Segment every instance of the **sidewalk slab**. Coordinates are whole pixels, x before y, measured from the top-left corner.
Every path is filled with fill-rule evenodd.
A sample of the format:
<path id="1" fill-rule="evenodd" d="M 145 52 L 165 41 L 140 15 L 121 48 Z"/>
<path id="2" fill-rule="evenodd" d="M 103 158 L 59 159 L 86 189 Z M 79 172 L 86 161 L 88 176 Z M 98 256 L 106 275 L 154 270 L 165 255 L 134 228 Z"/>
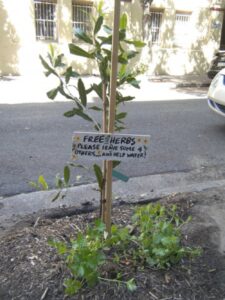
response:
<path id="1" fill-rule="evenodd" d="M 135 97 L 135 101 L 153 101 L 202 99 L 206 98 L 209 82 L 207 78 L 195 75 L 185 76 L 148 76 L 142 75 L 137 78 L 140 80 L 140 89 L 136 89 L 128 85 L 127 85 L 121 89 L 121 93 L 132 95 Z M 11 104 L 34 103 L 40 103 L 53 102 L 47 97 L 46 93 L 58 85 L 57 79 L 51 78 L 47 78 L 44 75 L 34 78 L 24 76 L 4 77 L 0 77 L 0 104 Z M 96 83 L 100 81 L 99 76 L 83 76 L 82 78 L 86 86 L 89 87 L 92 83 Z M 69 101 L 59 94 L 55 100 L 58 101 Z M 93 92 L 89 98 L 89 102 L 94 102 L 96 98 Z"/>

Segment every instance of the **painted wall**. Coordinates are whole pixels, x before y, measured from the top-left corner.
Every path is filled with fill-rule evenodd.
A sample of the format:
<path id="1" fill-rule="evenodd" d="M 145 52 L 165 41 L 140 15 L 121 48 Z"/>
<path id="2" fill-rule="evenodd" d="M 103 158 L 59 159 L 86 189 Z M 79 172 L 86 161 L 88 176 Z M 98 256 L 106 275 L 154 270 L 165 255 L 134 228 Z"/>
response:
<path id="1" fill-rule="evenodd" d="M 33 13 L 33 8 L 29 0 L 18 1 L 16 0 L 0 0 L 0 38 L 1 42 L 0 53 L 0 74 L 18 74 L 22 70 L 25 72 L 29 65 L 33 60 L 35 48 L 35 33 L 33 23 L 33 19 L 30 17 Z"/>
<path id="2" fill-rule="evenodd" d="M 49 42 L 45 41 L 36 41 L 35 35 L 34 4 L 33 0 L 25 0 L 21 1 L 15 0 L 0 0 L 0 37 L 1 41 L 0 54 L 0 75 L 5 75 L 10 74 L 17 75 L 21 74 L 24 75 L 33 73 L 35 74 L 43 71 L 38 57 L 40 53 L 43 57 L 48 51 Z M 64 53 L 66 58 L 76 67 L 77 71 L 85 74 L 96 73 L 96 66 L 94 62 L 87 61 L 85 58 L 70 56 L 68 49 L 68 43 L 72 42 L 73 35 L 72 30 L 72 0 L 57 0 L 57 26 L 58 38 L 57 42 L 51 42 L 60 53 Z M 110 25 L 112 26 L 112 19 L 113 1 L 106 1 L 105 4 L 106 17 Z M 131 9 L 137 6 L 137 2 L 131 5 L 128 3 L 122 3 L 122 12 L 125 11 L 129 14 L 131 14 Z M 136 35 L 141 31 L 137 28 L 140 17 L 140 6 L 138 2 L 138 14 L 134 15 Z M 134 23 L 130 22 L 129 27 L 133 30 Z M 98 0 L 93 0 L 93 6 L 97 5 Z M 79 44 L 85 47 L 88 45 Z"/>
<path id="3" fill-rule="evenodd" d="M 159 45 L 152 45 L 148 37 L 146 39 L 147 45 L 140 56 L 136 59 L 133 66 L 142 65 L 148 67 L 148 74 L 170 74 L 205 73 L 207 69 L 215 51 L 219 49 L 223 13 L 219 11 L 212 11 L 209 7 L 225 8 L 225 0 L 154 0 L 152 7 L 163 11 L 163 17 L 161 29 L 161 39 Z M 37 74 L 43 71 L 38 56 L 41 53 L 44 57 L 48 50 L 48 42 L 44 41 L 36 41 L 35 34 L 34 9 L 33 0 L 0 0 L 0 38 L 1 42 L 0 53 L 0 75 L 9 74 Z M 77 71 L 85 74 L 96 73 L 96 68 L 95 64 L 82 58 L 74 57 L 69 54 L 67 44 L 72 41 L 72 0 L 58 0 L 57 17 L 58 41 L 53 43 L 59 52 L 63 52 L 69 61 L 73 63 L 76 67 Z M 122 11 L 126 11 L 130 17 L 129 24 L 130 35 L 137 39 L 142 38 L 143 34 L 142 28 L 143 12 L 142 6 L 139 0 L 133 0 L 131 4 L 122 2 Z M 191 18 L 189 40 L 181 46 L 177 46 L 174 37 L 174 31 L 176 11 L 186 11 L 191 12 Z M 108 21 L 112 26 L 112 19 L 113 1 L 105 1 Z M 94 4 L 99 0 L 93 0 Z"/>
<path id="4" fill-rule="evenodd" d="M 171 74 L 178 75 L 194 73 L 195 74 L 202 74 L 206 73 L 214 53 L 219 49 L 221 32 L 223 17 L 223 12 L 210 10 L 213 8 L 225 8 L 225 0 L 200 0 L 196 1 L 186 0 L 154 0 L 151 10 L 152 9 L 158 10 L 159 9 L 163 11 L 163 18 L 161 28 L 161 38 L 158 45 L 152 45 L 151 42 L 147 39 L 148 47 L 146 47 L 143 62 L 148 56 L 149 74 Z M 190 19 L 190 25 L 188 33 L 185 38 L 182 44 L 177 46 L 174 31 L 176 18 L 176 12 L 188 12 L 191 14 Z"/>

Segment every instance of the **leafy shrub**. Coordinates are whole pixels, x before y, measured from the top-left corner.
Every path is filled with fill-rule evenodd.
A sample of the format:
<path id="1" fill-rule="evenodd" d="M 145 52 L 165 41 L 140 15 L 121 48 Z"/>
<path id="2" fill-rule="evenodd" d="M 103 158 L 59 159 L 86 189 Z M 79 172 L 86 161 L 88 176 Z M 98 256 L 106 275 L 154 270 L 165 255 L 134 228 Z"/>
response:
<path id="1" fill-rule="evenodd" d="M 150 204 L 149 205 L 137 208 L 132 218 L 134 223 L 133 230 L 131 230 L 127 227 L 121 228 L 115 225 L 112 225 L 110 237 L 106 231 L 105 226 L 100 220 L 96 220 L 95 223 L 88 227 L 84 233 L 79 233 L 76 238 L 68 244 L 64 242 L 51 241 L 50 245 L 56 248 L 59 254 L 62 255 L 68 268 L 71 272 L 72 278 L 65 280 L 66 293 L 71 295 L 78 292 L 81 288 L 87 285 L 91 287 L 101 280 L 111 281 L 117 283 L 124 283 L 130 291 L 135 290 L 136 285 L 133 277 L 127 281 L 121 281 L 122 276 L 119 274 L 118 279 L 110 279 L 101 277 L 101 267 L 113 259 L 114 263 L 119 263 L 122 258 L 126 257 L 127 261 L 144 266 L 147 264 L 156 268 L 168 268 L 175 264 L 180 262 L 183 257 L 192 257 L 200 254 L 200 249 L 194 249 L 187 247 L 183 247 L 181 243 L 181 226 L 190 221 L 190 218 L 185 222 L 178 217 L 176 206 L 166 207 L 159 204 L 154 205 Z"/>

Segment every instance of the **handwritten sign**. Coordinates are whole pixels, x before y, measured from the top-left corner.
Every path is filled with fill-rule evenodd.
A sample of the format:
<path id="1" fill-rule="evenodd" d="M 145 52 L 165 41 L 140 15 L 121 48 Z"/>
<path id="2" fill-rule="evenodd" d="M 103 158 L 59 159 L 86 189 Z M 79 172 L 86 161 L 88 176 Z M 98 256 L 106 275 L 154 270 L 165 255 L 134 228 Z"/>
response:
<path id="1" fill-rule="evenodd" d="M 147 159 L 150 140 L 150 136 L 146 135 L 136 135 L 114 134 L 88 133 L 82 132 L 75 132 L 73 137 L 72 152 L 72 159 L 76 159 L 81 158 L 99 160 L 115 160 L 122 161 L 126 160 L 143 159 Z"/>

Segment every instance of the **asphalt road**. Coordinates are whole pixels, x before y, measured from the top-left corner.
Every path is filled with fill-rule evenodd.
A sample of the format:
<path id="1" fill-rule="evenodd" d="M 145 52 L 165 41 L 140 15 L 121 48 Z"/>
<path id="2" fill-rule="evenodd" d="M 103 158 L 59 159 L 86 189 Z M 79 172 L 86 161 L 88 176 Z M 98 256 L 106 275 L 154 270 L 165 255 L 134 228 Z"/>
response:
<path id="1" fill-rule="evenodd" d="M 184 101 L 133 102 L 126 105 L 123 111 L 128 111 L 127 128 L 126 133 L 151 134 L 150 155 L 148 161 L 141 162 L 123 163 L 117 169 L 131 177 L 146 175 L 182 171 L 187 171 L 208 166 L 225 165 L 225 118 L 217 115 L 209 110 L 205 100 L 193 100 Z M 0 196 L 7 196 L 34 190 L 29 186 L 28 182 L 37 180 L 39 175 L 43 174 L 51 187 L 54 187 L 54 179 L 56 174 L 63 171 L 64 165 L 70 160 L 72 135 L 73 131 L 91 131 L 91 126 L 79 118 L 65 118 L 62 113 L 68 110 L 73 105 L 65 101 L 64 103 L 30 104 L 10 105 L 0 105 Z M 94 181 L 92 173 L 80 169 L 74 169 L 73 183 L 79 184 Z"/>

